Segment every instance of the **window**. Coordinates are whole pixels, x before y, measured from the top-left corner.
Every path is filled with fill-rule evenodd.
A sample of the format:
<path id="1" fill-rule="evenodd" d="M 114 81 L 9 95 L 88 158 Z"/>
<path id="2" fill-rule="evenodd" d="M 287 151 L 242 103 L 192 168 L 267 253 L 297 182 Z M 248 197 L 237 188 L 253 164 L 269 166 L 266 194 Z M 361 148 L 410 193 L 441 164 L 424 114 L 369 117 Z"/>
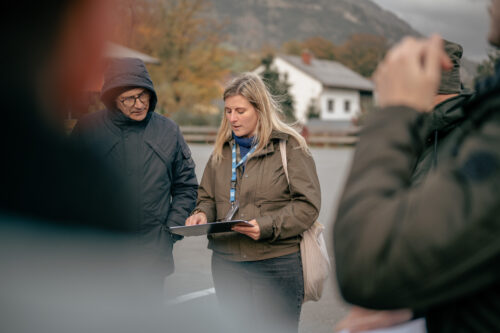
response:
<path id="1" fill-rule="evenodd" d="M 344 109 L 346 113 L 350 113 L 351 109 L 351 101 L 347 100 L 344 103 Z"/>
<path id="2" fill-rule="evenodd" d="M 333 99 L 329 99 L 327 102 L 327 109 L 329 113 L 333 113 L 334 111 L 334 101 Z"/>

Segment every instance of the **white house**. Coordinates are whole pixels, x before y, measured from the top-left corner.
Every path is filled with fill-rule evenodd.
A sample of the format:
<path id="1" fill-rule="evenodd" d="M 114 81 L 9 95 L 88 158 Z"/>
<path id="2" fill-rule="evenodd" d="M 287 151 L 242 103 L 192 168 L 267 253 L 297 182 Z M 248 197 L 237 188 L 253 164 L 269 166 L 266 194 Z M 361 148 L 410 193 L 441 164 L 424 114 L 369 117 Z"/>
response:
<path id="1" fill-rule="evenodd" d="M 350 123 L 351 119 L 360 113 L 363 107 L 371 102 L 373 90 L 373 83 L 359 74 L 339 63 L 334 61 L 315 59 L 310 53 L 304 52 L 302 56 L 278 55 L 274 58 L 271 68 L 277 71 L 282 79 L 286 79 L 290 85 L 289 92 L 293 97 L 296 118 L 303 123 L 308 123 L 308 113 L 312 110 L 316 112 L 321 120 L 326 120 Z M 263 71 L 265 67 L 261 66 L 254 71 L 259 74 Z"/>

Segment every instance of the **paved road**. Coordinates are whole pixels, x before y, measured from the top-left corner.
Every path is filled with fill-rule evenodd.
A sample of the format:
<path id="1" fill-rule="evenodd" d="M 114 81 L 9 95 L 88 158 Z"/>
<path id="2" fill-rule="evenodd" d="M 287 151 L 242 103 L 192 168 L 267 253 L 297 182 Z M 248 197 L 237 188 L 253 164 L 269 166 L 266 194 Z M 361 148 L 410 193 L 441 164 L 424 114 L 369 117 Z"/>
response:
<path id="1" fill-rule="evenodd" d="M 173 298 L 177 297 L 185 308 L 209 306 L 214 301 L 213 286 L 210 269 L 211 251 L 206 248 L 207 242 L 206 237 L 191 237 L 177 243 L 174 249 L 174 254 L 176 265 L 176 272 L 167 279 L 170 294 Z M 312 149 L 322 189 L 322 207 L 319 219 L 325 226 L 325 235 L 330 256 L 332 252 L 332 242 L 331 237 L 334 214 L 336 210 L 339 196 L 348 171 L 353 152 L 352 148 L 338 148 L 334 149 Z M 300 326 L 300 333 L 312 332 L 316 333 L 331 332 L 334 325 L 346 312 L 348 306 L 339 298 L 335 283 L 333 273 L 325 287 L 324 295 L 319 302 L 308 302 L 303 307 Z M 205 145 L 190 145 L 196 165 L 196 171 L 199 181 L 203 173 L 203 170 L 211 152 L 211 146 Z M 203 292 L 197 294 L 198 290 Z"/>

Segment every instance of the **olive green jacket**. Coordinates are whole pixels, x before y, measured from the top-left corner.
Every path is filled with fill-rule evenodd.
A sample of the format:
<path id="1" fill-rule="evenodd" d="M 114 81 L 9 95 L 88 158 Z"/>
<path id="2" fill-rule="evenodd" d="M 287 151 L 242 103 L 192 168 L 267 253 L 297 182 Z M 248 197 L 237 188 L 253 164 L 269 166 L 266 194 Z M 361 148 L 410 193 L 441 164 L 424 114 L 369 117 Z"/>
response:
<path id="1" fill-rule="evenodd" d="M 500 331 L 500 194 L 500 97 L 500 92 L 496 92 L 469 104 L 467 111 L 468 124 L 463 124 L 464 134 L 457 142 L 457 149 L 451 158 L 438 165 L 419 186 L 411 187 L 412 167 L 423 149 L 422 116 L 412 109 L 401 107 L 386 108 L 373 113 L 362 132 L 335 222 L 334 243 L 337 279 L 343 296 L 348 302 L 372 309 L 388 309 L 409 308 L 426 313 L 429 332 L 487 332 Z M 484 119 L 477 121 L 477 115 L 484 115 Z"/>
<path id="2" fill-rule="evenodd" d="M 237 171 L 236 198 L 239 202 L 239 209 L 233 219 L 256 220 L 260 227 L 261 237 L 257 242 L 245 235 L 234 232 L 209 235 L 209 247 L 217 254 L 228 260 L 239 261 L 261 260 L 293 253 L 299 250 L 300 235 L 313 224 L 319 214 L 321 198 L 320 186 L 313 157 L 301 149 L 296 140 L 283 133 L 273 132 L 269 144 L 261 151 L 249 157 L 243 172 L 241 166 Z M 198 192 L 198 201 L 195 209 L 205 213 L 209 222 L 224 219 L 231 206 L 229 198 L 231 173 L 231 152 L 234 139 L 224 144 L 223 151 L 223 160 L 215 166 L 210 158 L 205 169 Z M 286 139 L 288 169 L 290 184 L 288 184 L 282 163 L 279 145 L 279 139 Z"/>

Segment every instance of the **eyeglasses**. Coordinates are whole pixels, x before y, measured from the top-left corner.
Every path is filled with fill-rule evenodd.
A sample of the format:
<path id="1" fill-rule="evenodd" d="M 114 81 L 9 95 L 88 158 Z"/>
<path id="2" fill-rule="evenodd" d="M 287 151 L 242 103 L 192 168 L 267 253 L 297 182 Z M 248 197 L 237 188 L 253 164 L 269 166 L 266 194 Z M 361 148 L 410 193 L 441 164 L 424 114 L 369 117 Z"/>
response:
<path id="1" fill-rule="evenodd" d="M 144 90 L 141 94 L 134 96 L 127 97 L 120 99 L 120 101 L 124 106 L 129 107 L 133 107 L 136 103 L 138 98 L 140 100 L 142 104 L 145 104 L 149 102 L 150 96 L 149 92 L 145 91 Z"/>

